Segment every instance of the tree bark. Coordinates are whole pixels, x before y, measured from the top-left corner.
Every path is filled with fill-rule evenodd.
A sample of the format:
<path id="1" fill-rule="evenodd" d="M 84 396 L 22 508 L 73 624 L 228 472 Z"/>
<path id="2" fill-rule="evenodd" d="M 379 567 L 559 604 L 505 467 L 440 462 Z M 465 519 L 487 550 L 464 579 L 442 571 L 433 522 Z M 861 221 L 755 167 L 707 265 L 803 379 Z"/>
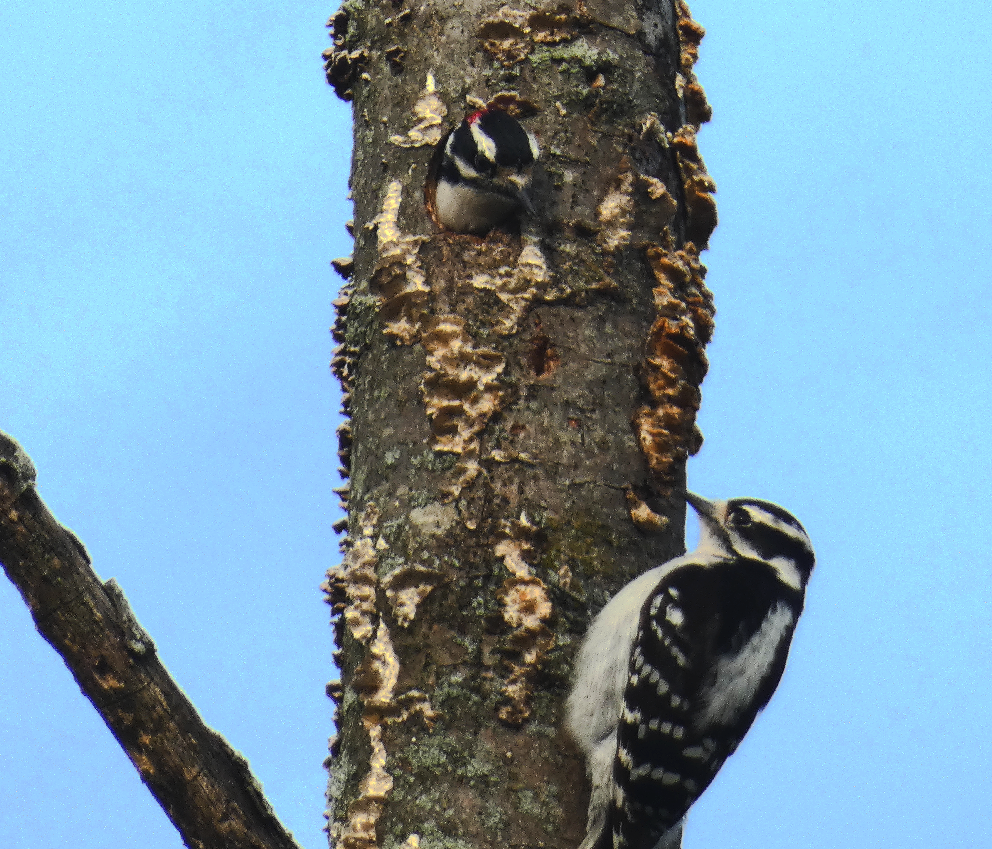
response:
<path id="1" fill-rule="evenodd" d="M 276 818 L 246 760 L 204 722 L 158 658 L 154 642 L 137 620 L 121 590 L 113 579 L 103 583 L 92 569 L 84 545 L 55 519 L 35 490 L 35 469 L 27 455 L 13 439 L 0 431 L 0 561 L 27 604 L 39 632 L 62 657 L 84 694 L 98 711 L 190 849 L 300 849 Z"/>
<path id="2" fill-rule="evenodd" d="M 338 705 L 338 735 L 330 747 L 329 842 L 344 849 L 411 847 L 577 846 L 584 835 L 588 794 L 584 765 L 560 727 L 572 656 L 592 614 L 626 581 L 683 551 L 685 461 L 702 443 L 695 422 L 714 312 L 699 256 L 716 222 L 713 186 L 696 149 L 695 133 L 710 112 L 692 69 L 702 31 L 681 1 L 561 3 L 538 10 L 490 2 L 346 3 L 331 20 L 333 48 L 325 52 L 328 79 L 354 107 L 355 255 L 336 265 L 351 278 L 339 297 L 334 369 L 344 384 L 346 422 L 340 430 L 348 523 L 343 562 L 329 571 L 325 588 L 334 614 L 342 680 L 328 686 Z M 542 155 L 532 195 L 538 216 L 484 238 L 441 232 L 424 204 L 424 183 L 435 148 L 468 111 L 493 102 L 517 114 L 541 141 Z"/>

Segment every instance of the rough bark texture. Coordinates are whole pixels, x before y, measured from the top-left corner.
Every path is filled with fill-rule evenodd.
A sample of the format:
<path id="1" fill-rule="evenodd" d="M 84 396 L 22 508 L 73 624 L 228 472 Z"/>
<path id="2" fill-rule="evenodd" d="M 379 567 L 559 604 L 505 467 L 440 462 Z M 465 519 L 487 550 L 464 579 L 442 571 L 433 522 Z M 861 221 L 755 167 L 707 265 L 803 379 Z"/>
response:
<path id="1" fill-rule="evenodd" d="M 208 728 L 159 660 L 152 638 L 142 629 L 115 580 L 102 583 L 91 567 L 85 548 L 75 535 L 56 521 L 36 492 L 34 466 L 15 440 L 0 432 L 0 562 L 26 602 L 39 632 L 59 652 L 84 694 L 96 708 L 188 846 L 197 849 L 298 849 L 298 845 L 279 823 L 245 761 L 220 735 Z"/>
<path id="2" fill-rule="evenodd" d="M 354 106 L 355 255 L 335 265 L 351 279 L 339 297 L 335 370 L 344 385 L 347 422 L 340 430 L 349 517 L 342 564 L 330 570 L 325 588 L 334 613 L 343 681 L 328 686 L 338 705 L 338 736 L 331 744 L 328 818 L 331 845 L 344 848 L 577 846 L 584 834 L 588 793 L 583 764 L 560 727 L 572 656 L 592 614 L 625 582 L 683 549 L 685 459 L 702 443 L 695 422 L 714 312 L 698 257 L 716 223 L 713 188 L 696 150 L 695 135 L 709 108 L 691 70 L 702 33 L 680 1 L 563 3 L 513 7 L 494 2 L 400 3 L 347 2 L 330 21 L 334 46 L 325 53 L 328 79 Z M 515 112 L 538 137 L 543 150 L 533 193 L 538 217 L 483 238 L 440 232 L 425 206 L 424 184 L 436 146 L 470 109 L 494 101 Z"/>

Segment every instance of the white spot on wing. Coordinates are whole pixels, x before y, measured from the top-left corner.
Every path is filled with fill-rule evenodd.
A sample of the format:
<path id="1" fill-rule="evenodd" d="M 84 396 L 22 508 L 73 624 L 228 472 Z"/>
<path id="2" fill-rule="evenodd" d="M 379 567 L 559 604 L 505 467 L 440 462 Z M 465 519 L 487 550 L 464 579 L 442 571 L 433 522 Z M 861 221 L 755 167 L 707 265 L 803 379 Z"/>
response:
<path id="1" fill-rule="evenodd" d="M 649 776 L 652 772 L 653 767 L 649 764 L 644 764 L 630 770 L 630 780 L 633 781 L 637 780 L 643 777 Z"/>
<path id="2" fill-rule="evenodd" d="M 653 621 L 652 626 L 656 633 L 662 641 L 677 664 L 685 669 L 688 665 L 688 660 L 684 653 L 666 636 L 662 634 L 660 630 Z"/>
<path id="3" fill-rule="evenodd" d="M 622 717 L 623 721 L 629 724 L 640 724 L 643 716 L 639 710 L 632 710 L 627 706 L 625 705 L 622 712 Z"/>

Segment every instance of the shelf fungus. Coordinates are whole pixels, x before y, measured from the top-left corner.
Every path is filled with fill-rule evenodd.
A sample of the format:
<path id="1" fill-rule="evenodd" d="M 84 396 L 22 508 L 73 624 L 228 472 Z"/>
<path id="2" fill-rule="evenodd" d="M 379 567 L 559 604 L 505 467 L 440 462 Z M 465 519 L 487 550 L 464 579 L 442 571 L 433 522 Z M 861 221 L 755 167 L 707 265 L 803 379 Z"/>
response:
<path id="1" fill-rule="evenodd" d="M 657 284 L 653 291 L 657 318 L 649 331 L 642 373 L 650 403 L 641 407 L 634 416 L 634 424 L 641 448 L 657 483 L 668 492 L 679 485 L 679 471 L 687 457 L 697 453 L 703 441 L 695 422 L 701 399 L 700 386 L 708 367 L 704 349 L 712 336 L 714 311 L 712 296 L 703 282 L 705 272 L 694 245 L 690 244 L 678 251 L 666 251 L 656 246 L 647 249 L 647 257 Z"/>
<path id="2" fill-rule="evenodd" d="M 428 73 L 424 89 L 412 109 L 416 124 L 403 135 L 392 135 L 389 140 L 394 145 L 407 148 L 438 145 L 446 133 L 444 120 L 448 112 L 447 107 L 437 93 L 435 80 L 432 74 Z"/>
<path id="3" fill-rule="evenodd" d="M 680 42 L 680 69 L 677 81 L 678 92 L 684 103 L 687 121 L 697 129 L 703 123 L 709 121 L 712 115 L 712 110 L 706 99 L 705 93 L 694 74 L 694 65 L 698 60 L 700 44 L 705 34 L 705 29 L 692 18 L 688 5 L 682 0 L 678 0 L 676 4 L 677 24 Z"/>
<path id="4" fill-rule="evenodd" d="M 596 238 L 598 245 L 604 250 L 612 253 L 629 245 L 633 238 L 632 232 L 637 212 L 649 212 L 660 228 L 667 229 L 678 210 L 678 203 L 660 178 L 641 173 L 634 168 L 629 158 L 625 155 L 620 162 L 620 170 L 614 184 L 597 207 L 597 221 L 599 228 Z M 641 123 L 641 139 L 650 139 L 664 147 L 669 146 L 669 140 L 656 116 L 652 112 Z M 635 190 L 639 184 L 644 191 L 639 195 Z M 644 194 L 651 203 L 644 206 L 643 199 Z"/>
<path id="5" fill-rule="evenodd" d="M 456 315 L 444 315 L 433 320 L 422 338 L 430 370 L 422 379 L 422 390 L 435 441 L 435 449 L 461 455 L 471 448 L 477 448 L 477 436 L 500 407 L 502 401 L 498 380 L 505 367 L 504 356 L 497 350 L 477 346 L 466 330 L 466 319 Z"/>
<path id="6" fill-rule="evenodd" d="M 477 34 L 485 51 L 497 61 L 506 66 L 521 62 L 531 53 L 537 44 L 554 44 L 569 41 L 577 37 L 582 26 L 587 22 L 588 18 L 580 13 L 565 11 L 564 7 L 559 7 L 555 12 L 515 9 L 509 6 L 503 6 L 481 21 Z"/>
<path id="7" fill-rule="evenodd" d="M 601 228 L 597 236 L 597 242 L 604 250 L 612 252 L 628 244 L 631 239 L 631 228 L 634 216 L 634 197 L 635 175 L 625 158 L 615 186 L 606 195 L 597 208 L 598 222 Z"/>
<path id="8" fill-rule="evenodd" d="M 355 672 L 353 685 L 362 700 L 363 710 L 362 724 L 368 733 L 371 751 L 367 770 L 359 785 L 359 796 L 349 805 L 347 822 L 332 825 L 337 831 L 335 844 L 357 849 L 374 849 L 378 846 L 376 829 L 393 786 L 393 779 L 387 768 L 388 756 L 383 739 L 384 725 L 404 721 L 418 712 L 430 727 L 436 716 L 425 693 L 412 690 L 397 696 L 396 689 L 400 672 L 400 663 L 394 649 L 386 623 L 380 620 L 375 637 L 369 645 L 365 659 Z"/>
<path id="9" fill-rule="evenodd" d="M 520 725 L 529 717 L 533 680 L 543 656 L 553 646 L 554 636 L 546 624 L 553 610 L 546 586 L 535 574 L 524 558 L 532 551 L 530 539 L 536 529 L 522 513 L 520 519 L 507 525 L 505 538 L 496 545 L 495 554 L 501 557 L 510 575 L 505 581 L 500 592 L 504 620 L 513 629 L 507 644 L 516 654 L 517 660 L 511 663 L 510 673 L 503 687 L 503 694 L 507 701 L 499 710 L 498 717 L 509 725 Z"/>
<path id="10" fill-rule="evenodd" d="M 341 614 L 353 637 L 360 643 L 367 644 L 374 633 L 378 616 L 376 605 L 376 595 L 378 580 L 375 569 L 378 561 L 374 539 L 375 529 L 379 519 L 378 509 L 371 502 L 362 513 L 352 542 L 341 563 L 328 570 L 325 582 L 322 586 L 335 614 Z"/>
<path id="11" fill-rule="evenodd" d="M 502 266 L 490 272 L 474 274 L 470 283 L 476 289 L 493 291 L 505 308 L 501 313 L 494 316 L 494 330 L 498 335 L 508 336 L 517 332 L 521 321 L 532 303 L 543 296 L 550 277 L 545 257 L 538 244 L 525 244 L 514 266 Z"/>
<path id="12" fill-rule="evenodd" d="M 690 10 L 684 0 L 676 0 L 677 25 L 680 41 L 680 69 L 676 76 L 676 88 L 683 105 L 685 123 L 672 137 L 672 147 L 676 153 L 681 173 L 686 207 L 686 240 L 694 243 L 700 250 L 705 249 L 718 220 L 716 203 L 712 196 L 716 190 L 716 184 L 707 172 L 696 143 L 696 135 L 702 123 L 710 120 L 712 113 L 703 89 L 694 73 L 694 67 L 699 55 L 699 47 L 705 32 L 702 26 L 692 19 Z"/>
<path id="13" fill-rule="evenodd" d="M 420 603 L 428 596 L 441 579 L 441 574 L 435 570 L 415 565 L 405 565 L 389 574 L 382 582 L 395 619 L 401 626 L 406 627 L 413 621 Z M 453 514 L 455 508 L 450 508 Z"/>
<path id="14" fill-rule="evenodd" d="M 387 768 L 388 757 L 383 738 L 384 725 L 405 721 L 416 713 L 430 726 L 436 716 L 426 695 L 414 689 L 397 695 L 400 672 L 400 662 L 393 645 L 388 625 L 377 603 L 380 585 L 377 576 L 379 551 L 388 548 L 378 533 L 380 515 L 376 505 L 369 503 L 358 519 L 355 540 L 340 566 L 330 570 L 324 586 L 335 613 L 342 616 L 351 634 L 364 648 L 364 656 L 348 684 L 360 700 L 362 709 L 361 720 L 369 738 L 369 761 L 359 784 L 358 796 L 349 804 L 346 819 L 329 823 L 329 828 L 334 844 L 353 849 L 374 849 L 378 846 L 376 829 L 393 786 L 393 779 Z M 338 702 L 343 702 L 345 697 L 340 684 L 334 683 L 327 692 Z M 332 743 L 330 767 L 334 787 L 334 773 L 340 762 L 334 757 L 337 746 Z"/>
<path id="15" fill-rule="evenodd" d="M 682 178 L 686 209 L 686 238 L 701 249 L 705 249 L 718 221 L 717 208 L 713 195 L 716 191 L 716 184 L 707 172 L 698 148 L 695 129 L 689 125 L 684 125 L 672 138 L 672 148 L 676 151 Z"/>
<path id="16" fill-rule="evenodd" d="M 368 52 L 364 48 L 348 50 L 350 14 L 343 8 L 330 18 L 326 25 L 331 31 L 331 36 L 334 46 L 323 51 L 324 68 L 327 81 L 334 89 L 339 98 L 346 101 L 353 100 L 352 87 L 362 67 L 368 59 Z"/>
<path id="17" fill-rule="evenodd" d="M 331 825 L 333 844 L 348 849 L 377 849 L 377 824 L 383 812 L 385 803 L 393 787 L 393 780 L 385 768 L 387 757 L 382 741 L 382 725 L 375 725 L 368 729 L 371 749 L 368 771 L 359 784 L 359 795 L 348 807 L 348 822 L 344 824 L 335 823 Z"/>
<path id="18" fill-rule="evenodd" d="M 669 519 L 665 516 L 656 512 L 630 488 L 627 488 L 625 495 L 631 520 L 640 530 L 647 534 L 654 534 L 661 533 L 666 530 L 670 523 Z"/>
<path id="19" fill-rule="evenodd" d="M 413 344 L 419 336 L 430 291 L 418 254 L 426 237 L 403 233 L 398 226 L 399 214 L 402 197 L 402 183 L 394 179 L 387 188 L 381 211 L 370 224 L 377 229 L 378 255 L 370 288 L 380 301 L 385 333 L 405 345 Z"/>

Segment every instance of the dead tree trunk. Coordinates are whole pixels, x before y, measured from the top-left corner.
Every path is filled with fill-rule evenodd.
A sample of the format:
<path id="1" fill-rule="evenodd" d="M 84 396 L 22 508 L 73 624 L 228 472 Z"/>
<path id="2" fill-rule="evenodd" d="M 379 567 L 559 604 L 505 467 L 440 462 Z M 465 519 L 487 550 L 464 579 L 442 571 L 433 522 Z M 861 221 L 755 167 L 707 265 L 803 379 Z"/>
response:
<path id="1" fill-rule="evenodd" d="M 334 46 L 325 53 L 328 79 L 354 109 L 355 257 L 337 264 L 350 278 L 339 299 L 334 368 L 344 385 L 347 422 L 340 430 L 349 517 L 342 564 L 329 571 L 326 589 L 335 617 L 342 681 L 328 686 L 338 705 L 338 735 L 331 746 L 328 818 L 331 845 L 347 849 L 425 845 L 433 847 L 577 846 L 583 836 L 588 793 L 583 764 L 559 728 L 572 656 L 591 616 L 623 583 L 683 550 L 685 460 L 702 444 L 695 422 L 714 312 L 698 257 L 717 221 L 712 186 L 694 141 L 710 110 L 691 70 L 703 32 L 681 1 L 557 3 L 537 9 L 489 3 L 349 2 L 330 21 Z M 484 238 L 442 232 L 424 207 L 424 181 L 435 146 L 471 109 L 493 101 L 513 110 L 539 138 L 543 151 L 533 195 L 538 215 L 515 232 L 494 231 Z"/>

